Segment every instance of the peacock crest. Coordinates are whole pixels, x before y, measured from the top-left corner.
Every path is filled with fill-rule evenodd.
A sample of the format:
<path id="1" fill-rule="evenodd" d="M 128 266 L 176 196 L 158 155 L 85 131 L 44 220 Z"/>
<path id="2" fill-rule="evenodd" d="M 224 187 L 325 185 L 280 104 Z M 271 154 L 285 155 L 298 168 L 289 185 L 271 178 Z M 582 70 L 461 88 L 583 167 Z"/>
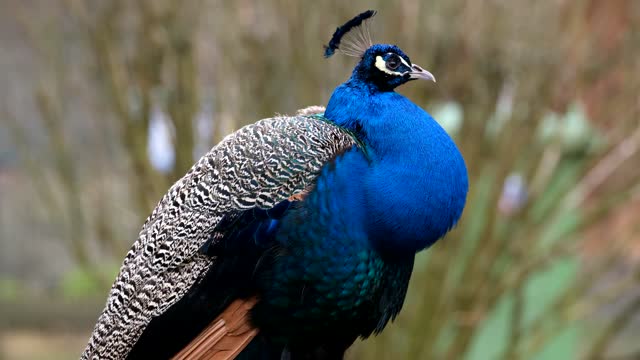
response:
<path id="1" fill-rule="evenodd" d="M 368 10 L 351 19 L 343 25 L 337 28 L 328 44 L 324 46 L 325 51 L 324 54 L 325 58 L 329 58 L 334 54 L 336 50 L 343 54 L 348 56 L 361 58 L 369 47 L 373 45 L 370 28 L 370 22 L 377 12 L 373 10 Z"/>

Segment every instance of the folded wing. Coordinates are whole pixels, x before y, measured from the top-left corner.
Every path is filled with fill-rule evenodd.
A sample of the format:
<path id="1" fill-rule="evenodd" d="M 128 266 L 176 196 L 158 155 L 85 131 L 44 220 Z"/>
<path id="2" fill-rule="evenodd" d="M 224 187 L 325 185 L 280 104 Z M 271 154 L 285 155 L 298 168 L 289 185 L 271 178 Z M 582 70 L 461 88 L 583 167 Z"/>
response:
<path id="1" fill-rule="evenodd" d="M 176 182 L 158 204 L 144 224 L 138 238 L 126 256 L 118 276 L 111 289 L 106 306 L 95 327 L 82 359 L 125 359 L 152 319 L 162 314 L 185 295 L 190 288 L 200 280 L 205 272 L 216 265 L 216 259 L 199 250 L 208 242 L 224 237 L 219 225 L 226 219 L 239 218 L 243 212 L 253 209 L 270 209 L 279 203 L 302 193 L 313 184 L 323 165 L 355 144 L 353 137 L 347 132 L 318 116 L 298 116 L 292 117 L 278 117 L 266 119 L 245 127 L 228 136 L 195 164 L 185 176 Z"/>

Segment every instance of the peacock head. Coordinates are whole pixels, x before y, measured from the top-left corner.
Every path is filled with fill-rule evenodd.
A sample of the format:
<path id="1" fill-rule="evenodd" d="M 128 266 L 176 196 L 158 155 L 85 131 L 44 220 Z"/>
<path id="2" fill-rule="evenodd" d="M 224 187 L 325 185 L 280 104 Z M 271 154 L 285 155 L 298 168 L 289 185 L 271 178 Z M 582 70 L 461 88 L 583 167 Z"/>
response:
<path id="1" fill-rule="evenodd" d="M 360 58 L 359 62 L 354 69 L 352 76 L 353 81 L 361 82 L 379 90 L 386 91 L 392 90 L 409 81 L 418 79 L 436 81 L 434 75 L 416 64 L 412 63 L 409 57 L 397 46 L 388 44 L 373 44 L 369 28 L 369 21 L 377 13 L 371 9 L 358 15 L 337 29 L 328 45 L 325 45 L 325 57 L 330 57 L 337 51 L 345 55 Z"/>

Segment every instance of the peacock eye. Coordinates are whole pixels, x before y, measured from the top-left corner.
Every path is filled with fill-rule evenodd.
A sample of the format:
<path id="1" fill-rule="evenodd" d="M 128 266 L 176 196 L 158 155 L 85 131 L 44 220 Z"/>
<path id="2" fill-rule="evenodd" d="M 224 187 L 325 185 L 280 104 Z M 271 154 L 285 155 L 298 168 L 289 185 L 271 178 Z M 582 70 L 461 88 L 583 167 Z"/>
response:
<path id="1" fill-rule="evenodd" d="M 391 56 L 386 62 L 386 64 L 387 68 L 391 70 L 395 70 L 400 66 L 401 62 L 398 57 L 399 56 Z"/>

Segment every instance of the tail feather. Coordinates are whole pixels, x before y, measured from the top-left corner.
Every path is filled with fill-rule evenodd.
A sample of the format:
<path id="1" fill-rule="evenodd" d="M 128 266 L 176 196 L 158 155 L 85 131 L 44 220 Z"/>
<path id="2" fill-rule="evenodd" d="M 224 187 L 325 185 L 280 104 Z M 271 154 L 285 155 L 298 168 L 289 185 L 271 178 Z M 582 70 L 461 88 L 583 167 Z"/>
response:
<path id="1" fill-rule="evenodd" d="M 251 325 L 249 321 L 249 312 L 256 302 L 256 298 L 252 298 L 245 300 L 239 299 L 235 301 L 225 309 L 226 310 L 204 330 L 188 345 L 181 351 L 173 357 L 173 360 L 197 360 L 201 359 L 216 360 L 224 360 L 233 359 L 258 335 L 258 330 Z"/>

